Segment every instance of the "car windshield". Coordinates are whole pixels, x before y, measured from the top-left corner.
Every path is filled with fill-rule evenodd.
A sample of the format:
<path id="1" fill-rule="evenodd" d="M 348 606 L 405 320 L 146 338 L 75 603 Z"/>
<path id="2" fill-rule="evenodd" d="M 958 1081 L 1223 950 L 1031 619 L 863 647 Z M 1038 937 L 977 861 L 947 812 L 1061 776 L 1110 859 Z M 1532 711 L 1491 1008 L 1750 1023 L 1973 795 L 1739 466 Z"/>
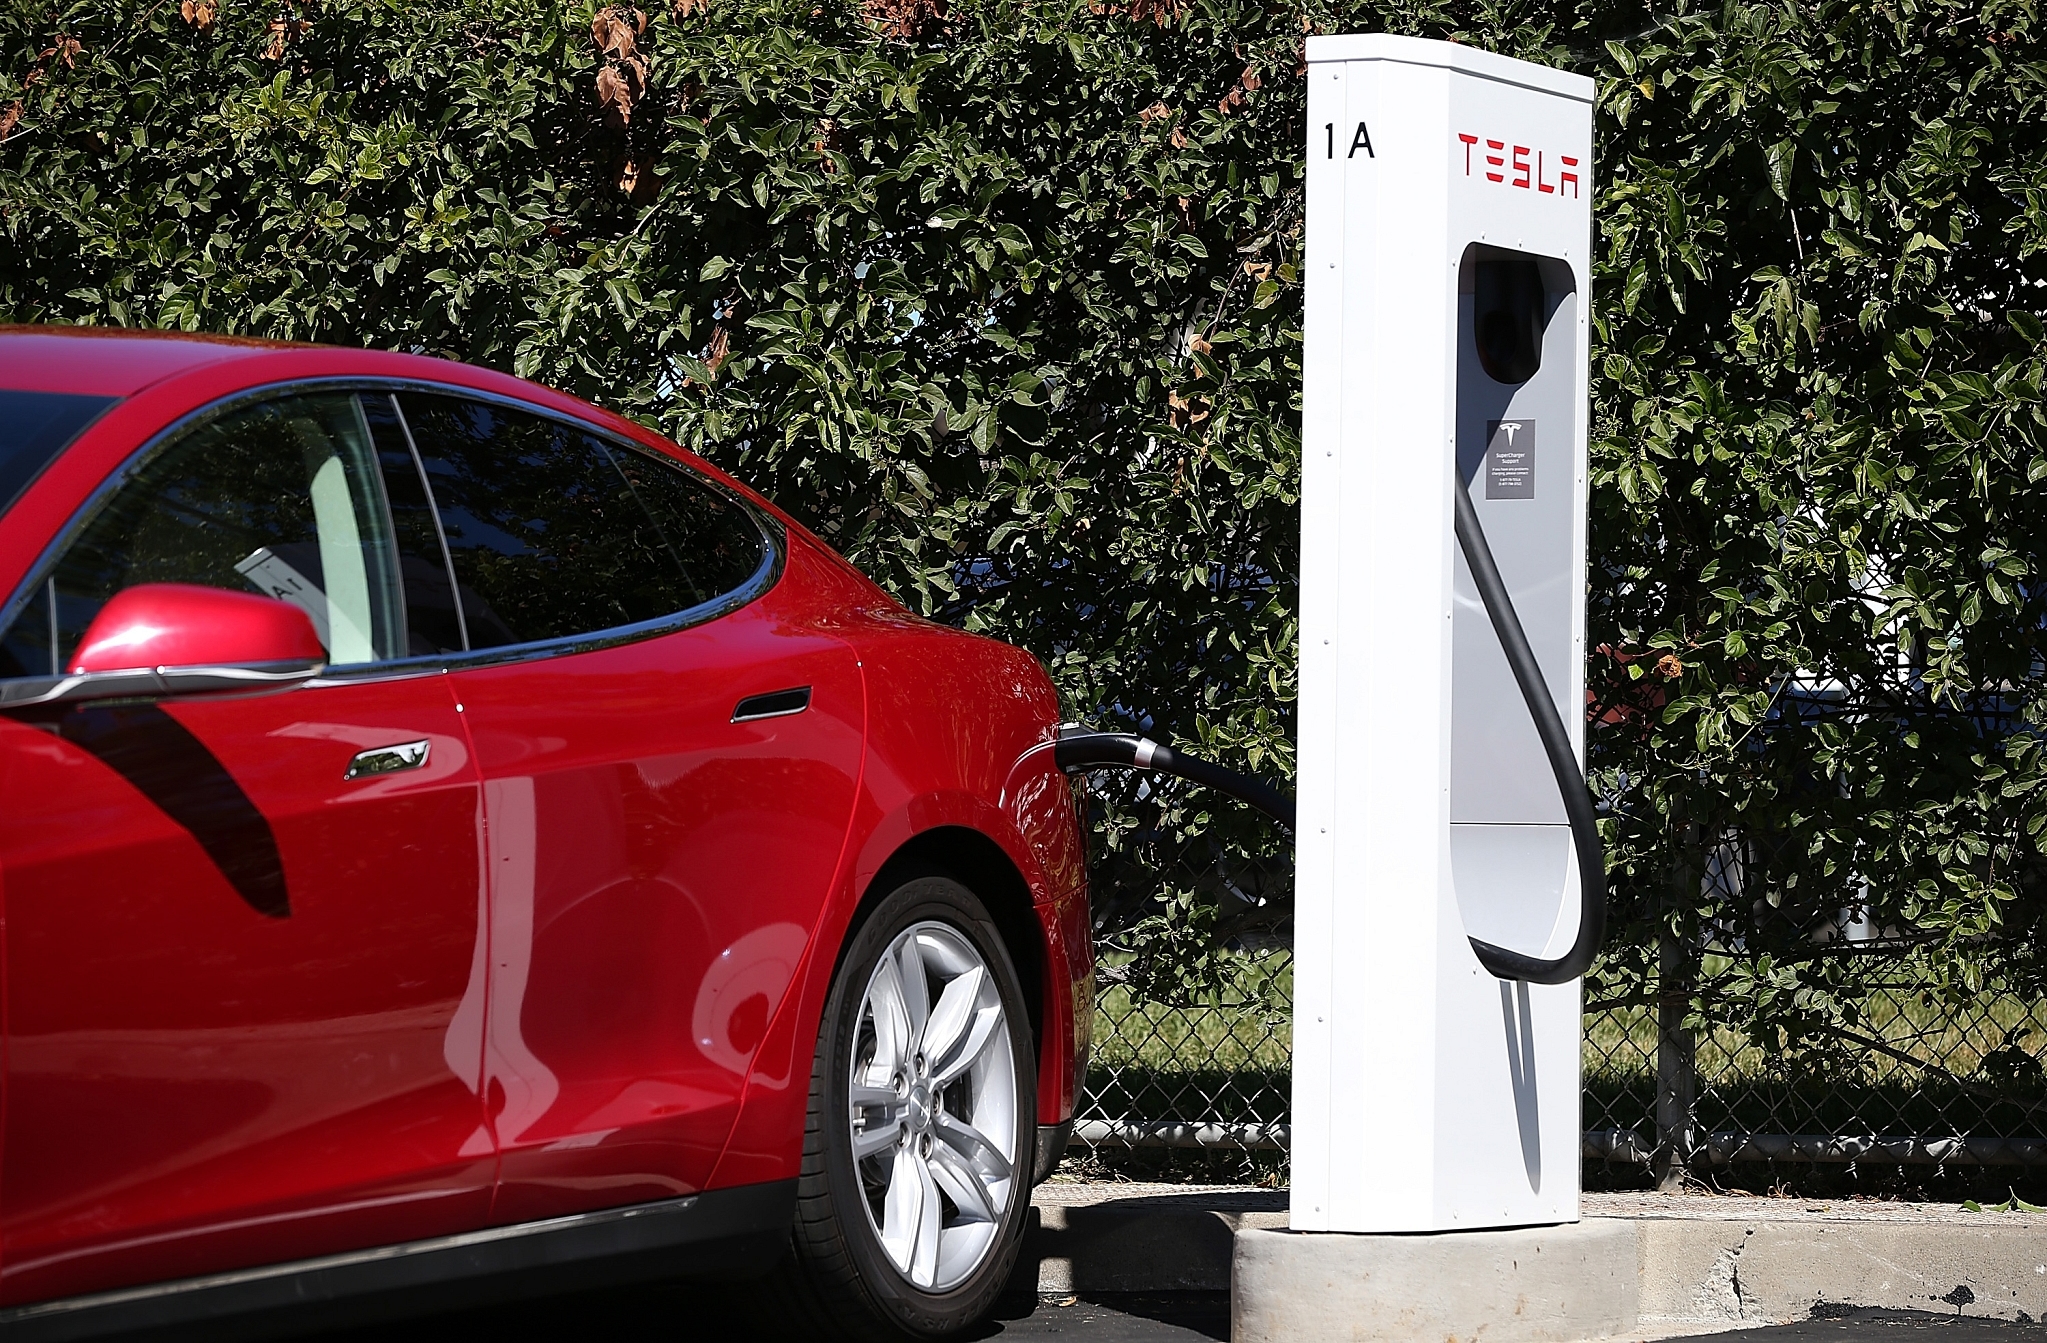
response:
<path id="1" fill-rule="evenodd" d="M 5 513 L 55 456 L 117 398 L 108 397 L 0 389 L 0 513 Z"/>

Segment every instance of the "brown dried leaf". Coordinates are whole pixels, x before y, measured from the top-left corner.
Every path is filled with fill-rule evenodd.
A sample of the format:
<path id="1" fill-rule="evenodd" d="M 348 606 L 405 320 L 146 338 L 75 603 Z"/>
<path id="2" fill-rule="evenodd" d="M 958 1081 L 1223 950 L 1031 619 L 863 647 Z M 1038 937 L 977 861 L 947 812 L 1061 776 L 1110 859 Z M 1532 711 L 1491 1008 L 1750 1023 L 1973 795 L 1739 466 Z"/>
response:
<path id="1" fill-rule="evenodd" d="M 702 361 L 714 376 L 730 355 L 730 341 L 729 334 L 724 326 L 720 325 L 715 328 Z"/>
<path id="2" fill-rule="evenodd" d="M 208 33 L 214 28 L 218 13 L 218 6 L 215 0 L 184 0 L 179 9 L 183 20 L 202 34 Z"/>
<path id="3" fill-rule="evenodd" d="M 637 204 L 643 204 L 651 199 L 658 191 L 661 178 L 654 170 L 651 158 L 634 156 L 626 159 L 620 169 L 617 183 L 619 190 Z"/>
<path id="4" fill-rule="evenodd" d="M 0 141 L 4 141 L 12 132 L 21 119 L 25 109 L 23 101 L 19 99 L 0 113 Z"/>
<path id="5" fill-rule="evenodd" d="M 1168 421 L 1174 428 L 1187 428 L 1209 417 L 1210 411 L 1207 398 L 1199 396 L 1183 396 L 1175 391 L 1169 394 L 1168 404 L 1169 408 Z"/>
<path id="6" fill-rule="evenodd" d="M 1165 119 L 1172 115 L 1172 110 L 1162 102 L 1156 102 L 1140 112 L 1139 116 L 1142 123 L 1148 124 L 1155 120 Z"/>
<path id="7" fill-rule="evenodd" d="M 1684 673 L 1685 666 L 1675 654 L 1665 653 L 1655 664 L 1655 672 L 1667 679 L 1675 679 Z"/>
<path id="8" fill-rule="evenodd" d="M 599 71 L 597 78 L 597 94 L 600 106 L 604 109 L 608 126 L 615 132 L 623 132 L 630 124 L 634 110 L 639 100 L 639 89 L 633 72 L 629 67 L 607 66 Z"/>
<path id="9" fill-rule="evenodd" d="M 594 44 L 605 54 L 622 59 L 631 58 L 636 50 L 636 38 L 645 32 L 646 20 L 645 13 L 635 7 L 614 5 L 598 11 L 593 18 L 591 31 Z"/>
<path id="10" fill-rule="evenodd" d="M 1185 149 L 1190 142 L 1184 127 L 1176 126 L 1173 131 L 1169 141 L 1175 149 Z"/>
<path id="11" fill-rule="evenodd" d="M 709 0 L 674 0 L 673 11 L 673 17 L 678 21 L 688 18 L 693 14 L 707 12 L 709 5 Z"/>
<path id="12" fill-rule="evenodd" d="M 947 12 L 946 0 L 863 0 L 863 14 L 869 23 L 878 28 L 884 37 L 901 42 L 913 42 L 922 37 L 928 28 L 944 19 Z"/>

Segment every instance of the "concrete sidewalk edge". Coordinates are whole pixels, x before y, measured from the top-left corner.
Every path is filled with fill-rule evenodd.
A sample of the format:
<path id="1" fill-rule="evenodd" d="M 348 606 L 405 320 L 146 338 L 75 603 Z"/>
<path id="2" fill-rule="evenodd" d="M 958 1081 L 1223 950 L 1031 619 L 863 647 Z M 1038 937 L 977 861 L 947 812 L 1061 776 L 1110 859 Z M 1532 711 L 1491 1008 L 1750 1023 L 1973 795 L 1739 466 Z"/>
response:
<path id="1" fill-rule="evenodd" d="M 1232 1336 L 1236 1343 L 1279 1343 L 1347 1337 L 1458 1343 L 1482 1337 L 1490 1343 L 1573 1343 L 1589 1339 L 1694 1333 L 1807 1319 L 1833 1308 L 1869 1307 L 1941 1312 L 2034 1322 L 2047 1315 L 2047 1236 L 2031 1227 L 1995 1228 L 1880 1222 L 1788 1223 L 1597 1218 L 1557 1227 L 1407 1236 L 1302 1233 L 1246 1228 L 1237 1235 L 1233 1264 Z"/>

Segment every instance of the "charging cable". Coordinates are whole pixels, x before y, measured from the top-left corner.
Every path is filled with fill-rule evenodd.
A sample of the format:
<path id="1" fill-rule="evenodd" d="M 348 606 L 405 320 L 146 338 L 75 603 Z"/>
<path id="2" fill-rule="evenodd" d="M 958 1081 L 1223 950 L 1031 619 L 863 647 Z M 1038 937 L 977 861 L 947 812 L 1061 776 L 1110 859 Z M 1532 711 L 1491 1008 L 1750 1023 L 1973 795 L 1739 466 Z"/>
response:
<path id="1" fill-rule="evenodd" d="M 1069 724 L 1060 727 L 1054 750 L 1054 761 L 1067 772 L 1081 772 L 1096 768 L 1121 768 L 1149 770 L 1175 775 L 1239 798 L 1291 830 L 1295 829 L 1295 803 L 1263 782 L 1134 734 L 1097 732 Z"/>
<path id="2" fill-rule="evenodd" d="M 1469 937 L 1471 948 L 1485 969 L 1499 979 L 1558 985 L 1584 975 L 1604 941 L 1606 905 L 1605 864 L 1593 800 L 1573 750 L 1569 733 L 1553 701 L 1492 554 L 1461 472 L 1455 471 L 1455 534 L 1494 631 L 1525 702 L 1558 786 L 1576 851 L 1580 890 L 1578 930 L 1571 947 L 1554 960 L 1532 956 Z"/>
<path id="3" fill-rule="evenodd" d="M 1455 534 L 1486 611 L 1528 709 L 1560 793 L 1576 852 L 1580 890 L 1578 932 L 1571 946 L 1559 957 L 1547 960 L 1466 936 L 1481 965 L 1497 979 L 1559 985 L 1582 976 L 1595 958 L 1604 938 L 1606 895 L 1604 857 L 1591 793 L 1575 757 L 1568 731 L 1552 699 L 1495 562 L 1461 473 L 1455 473 Z M 1172 774 L 1239 798 L 1294 831 L 1296 804 L 1265 783 L 1134 734 L 1094 732 L 1069 724 L 1061 726 L 1054 748 L 1055 763 L 1070 773 L 1099 768 L 1128 768 Z"/>

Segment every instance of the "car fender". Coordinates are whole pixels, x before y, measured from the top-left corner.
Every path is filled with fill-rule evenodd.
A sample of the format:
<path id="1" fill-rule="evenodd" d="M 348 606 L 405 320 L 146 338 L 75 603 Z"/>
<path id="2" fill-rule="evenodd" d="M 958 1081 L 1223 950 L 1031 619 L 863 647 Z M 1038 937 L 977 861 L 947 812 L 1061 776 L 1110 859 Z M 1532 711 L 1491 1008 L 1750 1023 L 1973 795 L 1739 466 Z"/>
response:
<path id="1" fill-rule="evenodd" d="M 1071 1116 L 1077 1083 L 1073 1042 L 1087 1032 L 1073 1017 L 1076 1002 L 1091 1001 L 1091 951 L 1086 944 L 1086 877 L 1069 793 L 1046 748 L 1056 728 L 1057 700 L 1042 667 L 1020 650 L 917 620 L 898 610 L 868 614 L 846 635 L 860 658 L 867 689 L 869 736 L 853 821 L 833 889 L 798 971 L 799 991 L 788 995 L 757 1052 L 733 1133 L 708 1185 L 721 1187 L 796 1175 L 816 1041 L 841 951 L 886 865 L 917 839 L 949 827 L 972 832 L 993 844 L 1022 878 L 1041 942 L 1041 999 L 1044 1009 L 1039 1062 L 1039 1123 L 1056 1124 Z M 1077 993 L 1070 982 L 1078 963 L 1089 983 Z"/>

